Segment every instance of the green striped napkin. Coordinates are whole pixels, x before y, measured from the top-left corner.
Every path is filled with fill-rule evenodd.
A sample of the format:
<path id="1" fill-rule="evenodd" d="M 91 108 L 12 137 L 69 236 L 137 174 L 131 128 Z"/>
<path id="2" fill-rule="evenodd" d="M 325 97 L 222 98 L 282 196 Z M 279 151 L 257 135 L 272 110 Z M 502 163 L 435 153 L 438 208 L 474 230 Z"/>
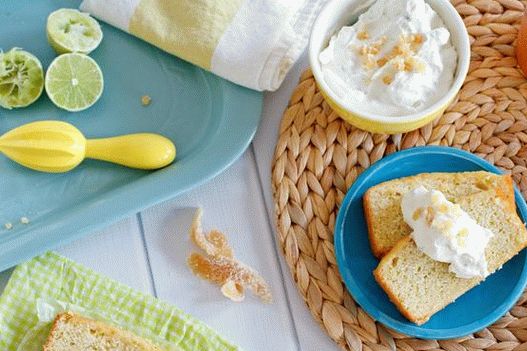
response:
<path id="1" fill-rule="evenodd" d="M 91 270 L 70 260 L 53 253 L 47 253 L 17 267 L 0 299 L 0 350 L 15 351 L 25 351 L 40 350 L 51 325 L 50 318 L 43 318 L 51 310 L 69 309 L 114 324 L 152 341 L 167 350 L 238 350 L 238 348 L 228 343 L 208 327 L 178 309 L 151 296 L 143 294 Z"/>

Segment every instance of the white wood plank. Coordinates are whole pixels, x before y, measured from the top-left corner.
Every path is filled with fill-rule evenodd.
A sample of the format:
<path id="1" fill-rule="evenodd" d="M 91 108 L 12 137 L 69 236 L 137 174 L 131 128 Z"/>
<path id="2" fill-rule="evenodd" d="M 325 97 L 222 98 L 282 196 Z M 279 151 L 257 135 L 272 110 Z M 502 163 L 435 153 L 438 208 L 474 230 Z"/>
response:
<path id="1" fill-rule="evenodd" d="M 265 94 L 262 121 L 253 143 L 257 163 L 268 213 L 272 224 L 272 230 L 275 231 L 271 185 L 271 165 L 278 134 L 279 124 L 290 97 L 298 82 L 299 76 L 308 65 L 307 53 L 303 55 L 289 73 L 281 88 L 275 92 Z M 340 350 L 322 330 L 312 317 L 293 281 L 289 269 L 280 253 L 280 259 L 290 305 L 299 339 L 301 351 L 336 350 Z"/>
<path id="2" fill-rule="evenodd" d="M 189 313 L 204 321 L 234 343 L 246 350 L 297 350 L 298 346 L 282 280 L 272 236 L 267 218 L 252 152 L 248 151 L 242 158 L 223 174 L 201 187 L 174 200 L 157 206 L 142 213 L 143 225 L 157 293 L 158 297 L 173 303 Z M 186 260 L 191 251 L 196 249 L 189 239 L 188 232 L 195 210 L 199 205 L 204 209 L 204 230 L 218 228 L 227 234 L 238 258 L 258 270 L 270 282 L 275 300 L 273 304 L 267 305 L 248 294 L 245 301 L 241 303 L 234 303 L 222 296 L 219 288 L 194 276 L 186 265 Z"/>
<path id="3" fill-rule="evenodd" d="M 61 248 L 57 249 L 57 252 L 96 271 L 127 285 L 137 290 L 147 293 L 153 294 L 152 282 L 147 262 L 143 238 L 138 223 L 137 215 L 132 217 L 116 223 L 96 233 L 87 236 L 73 243 Z"/>
<path id="4" fill-rule="evenodd" d="M 288 74 L 281 87 L 277 91 L 265 93 L 262 114 L 262 119 L 253 142 L 253 146 L 257 165 L 264 191 L 264 198 L 270 214 L 274 206 L 272 201 L 271 184 L 271 173 L 272 161 L 278 136 L 279 125 L 292 93 L 298 82 L 300 75 L 309 65 L 306 51 L 292 68 Z"/>
<path id="5" fill-rule="evenodd" d="M 59 253 L 94 270 L 142 292 L 152 294 L 153 286 L 147 263 L 143 239 L 138 224 L 137 216 L 132 217 L 116 223 L 100 231 L 87 236 L 71 244 L 55 250 Z M 0 293 L 3 291 L 13 269 L 0 273 Z"/>

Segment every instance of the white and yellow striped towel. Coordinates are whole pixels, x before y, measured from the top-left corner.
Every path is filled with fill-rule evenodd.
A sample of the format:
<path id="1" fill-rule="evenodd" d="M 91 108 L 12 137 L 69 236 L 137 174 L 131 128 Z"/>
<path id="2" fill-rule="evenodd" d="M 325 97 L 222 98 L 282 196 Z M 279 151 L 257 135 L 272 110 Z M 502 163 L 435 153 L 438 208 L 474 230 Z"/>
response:
<path id="1" fill-rule="evenodd" d="M 166 51 L 238 84 L 257 90 L 277 90 L 290 68 L 303 51 L 307 43 L 312 23 L 325 0 L 84 0 L 79 8 L 106 22 L 130 33 Z"/>

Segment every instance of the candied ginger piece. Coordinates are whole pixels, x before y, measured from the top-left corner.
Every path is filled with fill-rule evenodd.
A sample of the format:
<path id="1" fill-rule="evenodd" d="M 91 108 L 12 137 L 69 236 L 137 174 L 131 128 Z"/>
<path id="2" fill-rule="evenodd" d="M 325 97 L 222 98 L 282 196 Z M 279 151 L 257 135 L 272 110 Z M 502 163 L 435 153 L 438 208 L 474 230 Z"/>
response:
<path id="1" fill-rule="evenodd" d="M 217 230 L 211 230 L 206 236 L 206 238 L 216 249 L 214 256 L 218 256 L 232 258 L 233 256 L 233 252 L 232 248 L 228 244 L 227 239 L 223 233 Z"/>
<path id="2" fill-rule="evenodd" d="M 224 295 L 234 301 L 242 301 L 244 298 L 244 291 L 247 287 L 257 296 L 265 302 L 272 302 L 272 295 L 269 287 L 265 280 L 253 269 L 233 258 L 233 249 L 229 245 L 226 236 L 219 231 L 213 230 L 207 234 L 204 233 L 201 224 L 202 210 L 198 208 L 193 220 L 190 232 L 191 240 L 206 254 L 192 253 L 189 257 L 187 263 L 194 274 L 199 277 L 221 286 L 221 290 Z"/>
<path id="3" fill-rule="evenodd" d="M 210 281 L 219 285 L 223 285 L 230 281 L 244 288 L 248 288 L 257 296 L 266 302 L 272 302 L 272 296 L 269 287 L 265 281 L 256 271 L 242 263 L 234 259 L 225 257 L 208 257 L 194 252 L 189 258 L 188 263 L 193 272 L 198 276 L 202 278 Z"/>
<path id="4" fill-rule="evenodd" d="M 194 243 L 201 249 L 211 256 L 233 257 L 232 248 L 228 244 L 228 242 L 224 234 L 216 230 L 212 230 L 209 234 L 205 235 L 203 231 L 201 223 L 202 215 L 202 210 L 198 209 L 194 217 L 191 228 L 191 238 Z"/>
<path id="5" fill-rule="evenodd" d="M 215 263 L 209 258 L 201 254 L 197 253 L 192 253 L 188 259 L 188 264 L 194 274 L 203 279 L 208 280 L 214 283 L 221 285 L 225 283 L 229 279 L 230 271 L 224 266 Z"/>
<path id="6" fill-rule="evenodd" d="M 244 290 L 243 286 L 240 285 L 231 280 L 230 280 L 221 286 L 221 291 L 223 295 L 235 302 L 239 302 L 243 301 L 245 297 Z"/>

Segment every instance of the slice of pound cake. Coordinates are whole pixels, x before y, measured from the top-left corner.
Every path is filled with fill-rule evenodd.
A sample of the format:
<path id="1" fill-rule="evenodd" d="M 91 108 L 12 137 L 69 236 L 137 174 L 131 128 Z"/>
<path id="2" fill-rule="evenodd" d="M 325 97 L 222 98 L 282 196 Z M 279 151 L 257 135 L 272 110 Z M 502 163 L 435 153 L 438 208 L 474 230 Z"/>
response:
<path id="1" fill-rule="evenodd" d="M 111 326 L 104 323 L 83 317 L 69 312 L 58 314 L 53 324 L 52 329 L 46 343 L 43 348 L 44 351 L 161 351 L 161 349 L 147 341 L 129 332 Z"/>
<path id="2" fill-rule="evenodd" d="M 475 172 L 449 173 L 425 173 L 414 176 L 396 179 L 379 184 L 369 189 L 364 195 L 363 203 L 368 229 L 370 244 L 374 255 L 379 258 L 383 256 L 402 238 L 411 233 L 410 227 L 405 223 L 400 206 L 402 195 L 419 186 L 440 191 L 452 202 L 457 202 L 457 198 L 485 191 L 494 191 L 499 190 L 504 193 L 507 201 L 514 205 L 514 194 L 512 178 L 508 175 L 499 175 L 483 171 Z"/>
<path id="3" fill-rule="evenodd" d="M 449 271 L 449 264 L 434 260 L 418 249 L 414 241 L 409 235 L 400 240 L 392 250 L 386 255 L 382 259 L 374 272 L 375 279 L 386 292 L 391 300 L 405 317 L 419 325 L 424 323 L 435 313 L 442 309 L 463 294 L 485 279 L 478 277 L 467 279 L 459 278 L 453 273 Z M 510 202 L 508 196 L 500 191 L 486 191 L 460 198 L 458 203 L 479 225 L 492 231 L 494 235 L 490 240 L 485 250 L 485 256 L 488 266 L 488 272 L 492 274 L 527 245 L 527 230 L 516 212 L 516 208 Z"/>

